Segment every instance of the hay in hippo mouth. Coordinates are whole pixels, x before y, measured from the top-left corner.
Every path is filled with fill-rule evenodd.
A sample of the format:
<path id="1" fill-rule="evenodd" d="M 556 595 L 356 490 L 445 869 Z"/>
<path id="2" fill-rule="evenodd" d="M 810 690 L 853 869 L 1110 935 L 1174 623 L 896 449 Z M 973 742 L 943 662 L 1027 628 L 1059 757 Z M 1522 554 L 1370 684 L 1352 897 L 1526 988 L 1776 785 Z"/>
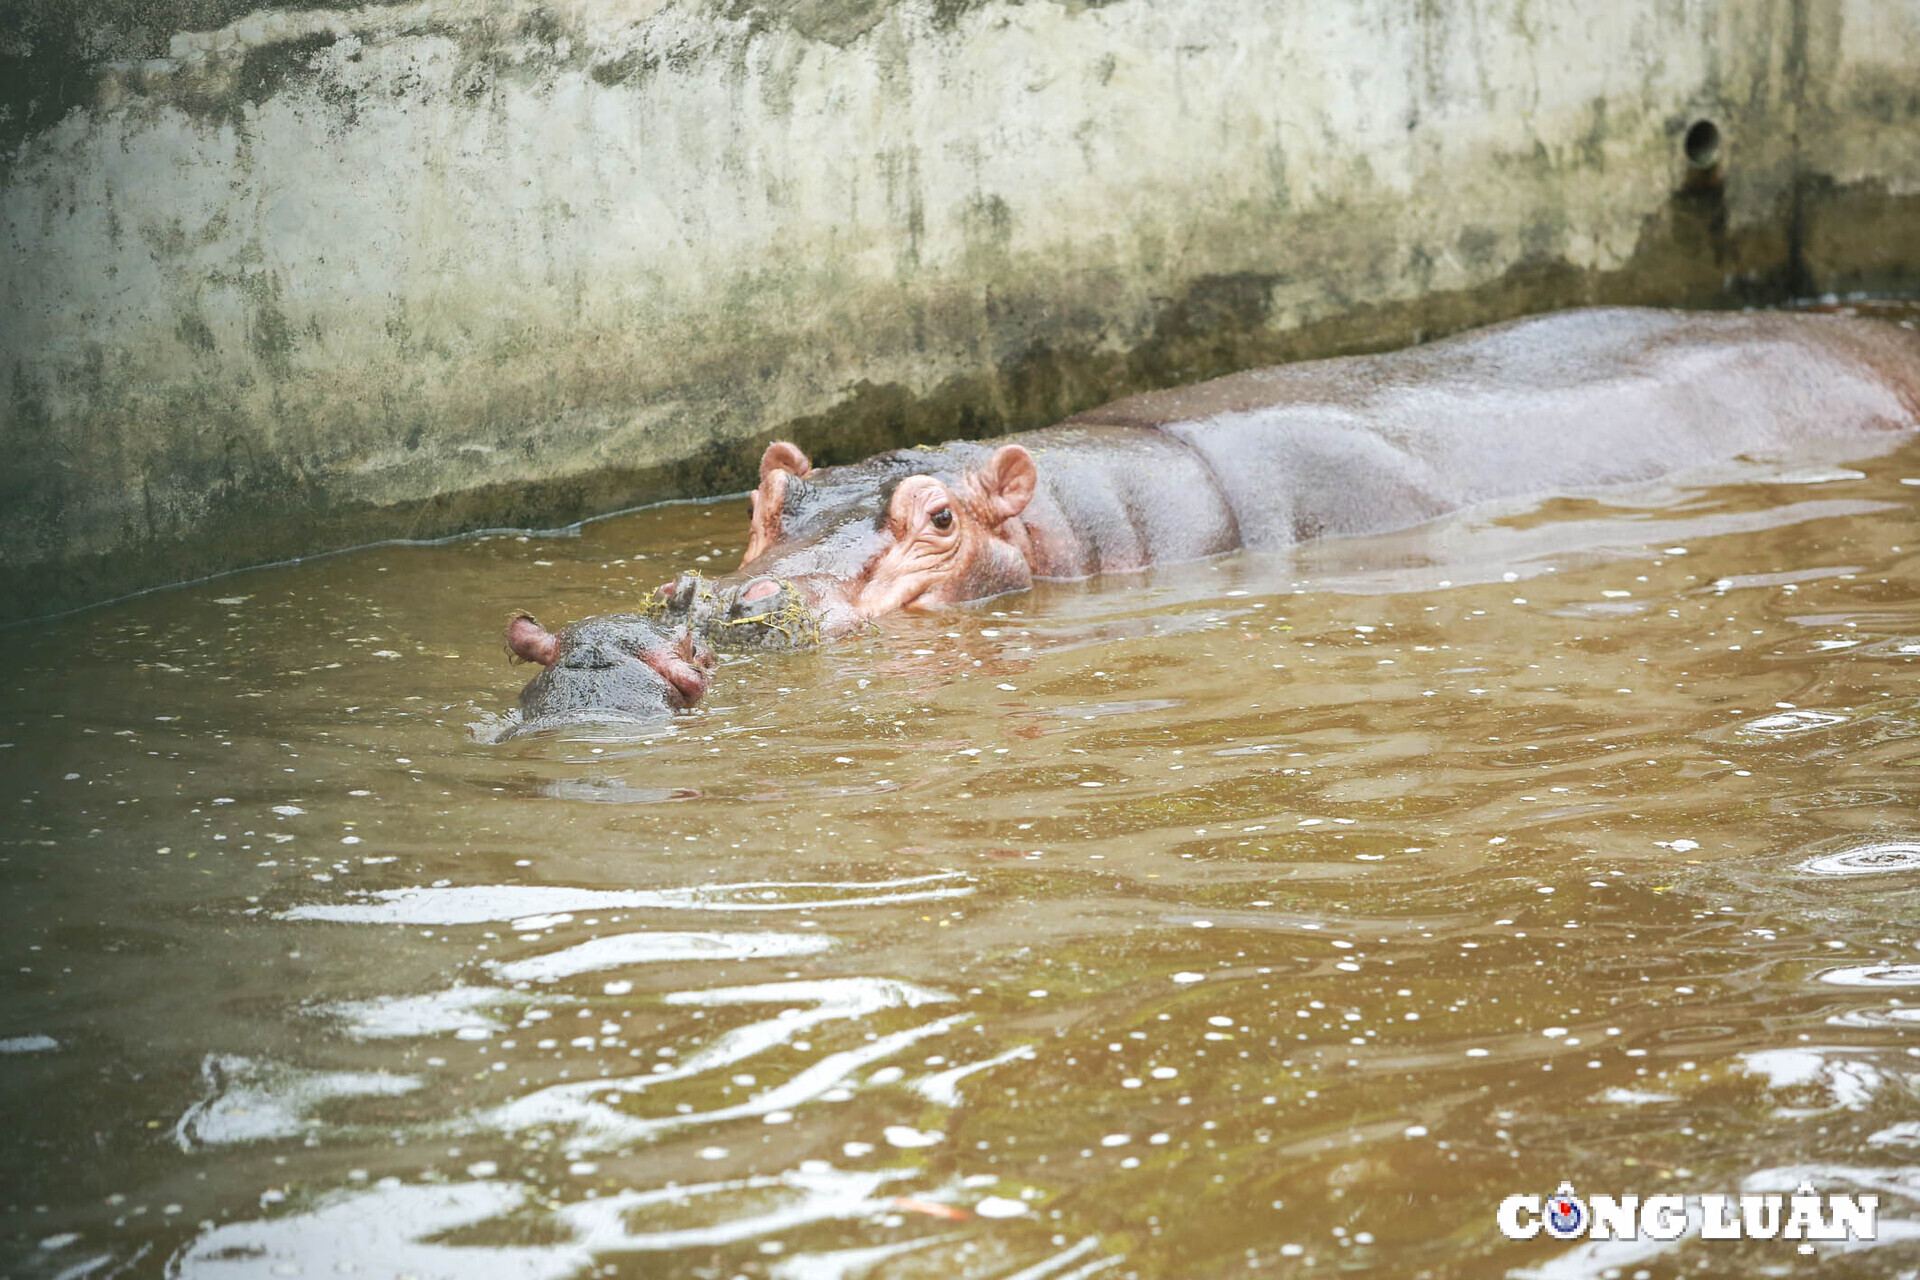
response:
<path id="1" fill-rule="evenodd" d="M 683 624 L 714 650 L 733 652 L 798 650 L 815 647 L 823 640 L 823 617 L 806 603 L 798 587 L 791 580 L 778 580 L 779 591 L 743 612 L 737 602 L 738 586 L 706 578 L 697 571 L 687 571 L 648 597 L 640 612 L 676 626 Z"/>

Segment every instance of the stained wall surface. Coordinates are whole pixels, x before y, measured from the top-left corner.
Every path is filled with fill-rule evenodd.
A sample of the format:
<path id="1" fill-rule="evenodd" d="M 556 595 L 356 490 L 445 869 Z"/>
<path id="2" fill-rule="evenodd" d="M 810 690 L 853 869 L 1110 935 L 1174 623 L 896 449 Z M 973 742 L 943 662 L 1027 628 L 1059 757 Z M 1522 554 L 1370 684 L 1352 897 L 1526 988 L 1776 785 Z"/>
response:
<path id="1" fill-rule="evenodd" d="M 766 439 L 791 435 L 827 462 L 891 444 L 1034 427 L 1123 393 L 1285 359 L 1391 346 L 1514 314 L 1593 301 L 1738 306 L 1832 291 L 1920 289 L 1920 7 L 1907 0 L 1465 0 L 1274 4 L 1269 0 L 432 0 L 384 6 L 250 10 L 228 0 L 19 0 L 0 44 L 0 448 L 0 597 L 15 620 L 207 572 L 375 540 L 501 525 L 551 525 L 652 499 L 742 488 Z"/>

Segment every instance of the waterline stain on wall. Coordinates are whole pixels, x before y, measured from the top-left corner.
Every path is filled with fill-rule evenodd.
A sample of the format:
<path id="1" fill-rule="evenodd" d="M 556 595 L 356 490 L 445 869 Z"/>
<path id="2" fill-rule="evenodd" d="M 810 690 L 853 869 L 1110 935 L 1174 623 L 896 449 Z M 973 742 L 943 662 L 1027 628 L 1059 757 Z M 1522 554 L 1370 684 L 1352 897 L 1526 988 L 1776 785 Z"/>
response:
<path id="1" fill-rule="evenodd" d="M 440 0 L 348 10 L 109 0 L 78 6 L 32 5 L 0 58 L 22 72 L 0 103 L 0 220 L 9 244 L 4 280 L 0 582 L 10 617 L 30 616 L 155 583 L 387 537 L 516 524 L 549 526 L 638 502 L 742 487 L 766 438 L 791 434 L 828 462 L 894 443 L 1025 429 L 1124 393 L 1283 359 L 1382 348 L 1525 312 L 1585 302 L 1760 305 L 1805 292 L 1920 288 L 1920 15 L 1896 0 L 1607 7 L 1478 0 L 1436 6 L 967 0 L 629 1 Z M 1704 119 L 1722 140 L 1709 171 L 1688 164 L 1683 140 Z"/>

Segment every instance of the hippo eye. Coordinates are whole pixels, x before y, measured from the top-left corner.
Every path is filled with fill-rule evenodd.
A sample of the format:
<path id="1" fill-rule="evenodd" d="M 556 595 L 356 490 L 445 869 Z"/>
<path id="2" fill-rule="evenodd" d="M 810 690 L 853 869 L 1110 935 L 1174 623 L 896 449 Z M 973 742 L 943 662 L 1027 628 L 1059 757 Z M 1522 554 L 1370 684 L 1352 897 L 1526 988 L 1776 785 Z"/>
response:
<path id="1" fill-rule="evenodd" d="M 933 512 L 929 519 L 935 529 L 943 532 L 951 528 L 953 523 L 953 515 L 950 508 L 943 507 Z"/>

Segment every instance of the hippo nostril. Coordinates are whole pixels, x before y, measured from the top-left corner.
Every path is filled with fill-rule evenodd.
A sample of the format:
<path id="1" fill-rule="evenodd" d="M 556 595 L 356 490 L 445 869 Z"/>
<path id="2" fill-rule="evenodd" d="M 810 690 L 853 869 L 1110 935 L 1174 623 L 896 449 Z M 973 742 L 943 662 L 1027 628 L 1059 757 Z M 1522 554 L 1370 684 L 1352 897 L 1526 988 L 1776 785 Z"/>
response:
<path id="1" fill-rule="evenodd" d="M 790 595 L 784 583 L 768 576 L 748 581 L 734 596 L 728 610 L 731 617 L 738 620 L 753 619 L 776 613 L 789 601 Z"/>

